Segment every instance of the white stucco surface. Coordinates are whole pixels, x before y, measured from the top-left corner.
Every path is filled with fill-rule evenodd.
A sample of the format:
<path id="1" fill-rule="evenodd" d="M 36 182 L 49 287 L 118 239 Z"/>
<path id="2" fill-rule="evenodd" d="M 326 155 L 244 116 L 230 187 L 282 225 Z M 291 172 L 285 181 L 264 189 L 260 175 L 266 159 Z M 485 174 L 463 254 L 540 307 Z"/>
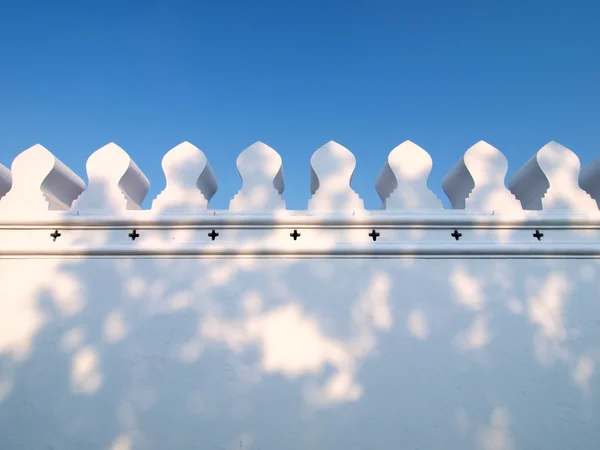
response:
<path id="1" fill-rule="evenodd" d="M 600 439 L 598 423 L 599 291 L 598 260 L 486 260 L 178 259 L 0 260 L 0 339 L 1 365 L 0 430 L 5 448 L 47 449 L 110 448 L 223 448 L 227 449 L 398 448 L 491 449 L 537 448 L 552 449 L 592 449 Z"/>
<path id="2" fill-rule="evenodd" d="M 592 450 L 600 443 L 600 216 L 595 178 L 597 160 L 581 170 L 576 154 L 554 142 L 544 147 L 504 185 L 508 162 L 499 150 L 482 141 L 471 147 L 446 176 L 442 185 L 455 210 L 444 210 L 427 185 L 433 162 L 425 150 L 408 141 L 393 149 L 374 184 L 382 200 L 382 210 L 368 212 L 350 182 L 357 162 L 349 150 L 333 141 L 316 150 L 310 161 L 311 194 L 306 211 L 287 211 L 281 197 L 284 187 L 282 160 L 275 150 L 260 142 L 248 147 L 236 161 L 242 184 L 228 211 L 211 211 L 209 202 L 219 185 L 205 153 L 188 142 L 169 151 L 162 161 L 167 185 L 148 210 L 140 209 L 150 182 L 123 149 L 110 143 L 87 159 L 88 185 L 45 148 L 37 145 L 17 156 L 10 170 L 1 167 L 0 218 L 0 449 L 55 450 L 217 449 L 221 450 L 408 449 L 491 450 Z"/>

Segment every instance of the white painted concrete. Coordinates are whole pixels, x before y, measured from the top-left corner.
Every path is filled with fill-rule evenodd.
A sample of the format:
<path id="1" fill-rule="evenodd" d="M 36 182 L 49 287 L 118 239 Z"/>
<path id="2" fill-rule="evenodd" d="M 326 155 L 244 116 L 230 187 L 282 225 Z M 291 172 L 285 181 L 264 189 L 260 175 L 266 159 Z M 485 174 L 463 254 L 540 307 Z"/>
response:
<path id="1" fill-rule="evenodd" d="M 89 182 L 89 186 L 73 204 L 73 210 L 82 213 L 117 213 L 129 210 L 139 210 L 149 188 L 150 182 L 135 163 L 124 150 L 114 143 L 110 143 L 94 152 L 87 160 L 86 168 Z"/>
<path id="2" fill-rule="evenodd" d="M 596 210 L 597 206 L 591 196 L 579 187 L 580 165 L 579 158 L 572 151 L 556 142 L 552 141 L 540 149 L 509 181 L 509 188 L 522 203 L 523 209 L 543 210 Z"/>
<path id="3" fill-rule="evenodd" d="M 376 189 L 382 201 L 382 209 L 388 210 L 407 209 L 443 209 L 442 203 L 426 185 L 432 168 L 432 160 L 429 154 L 423 149 L 410 141 L 406 141 L 391 151 L 375 183 Z"/>
<path id="4" fill-rule="evenodd" d="M 12 185 L 12 176 L 10 170 L 1 164 L 0 165 L 0 198 L 2 198 L 10 189 Z"/>
<path id="5" fill-rule="evenodd" d="M 152 210 L 158 213 L 163 213 L 169 211 L 177 212 L 186 211 L 206 210 L 210 207 L 209 202 L 217 189 L 217 181 L 213 171 L 204 153 L 189 142 L 185 142 L 172 149 L 163 157 L 162 166 L 166 180 L 166 187 L 152 203 Z"/>
<path id="6" fill-rule="evenodd" d="M 5 217 L 37 216 L 44 215 L 50 210 L 60 211 L 69 209 L 73 200 L 86 188 L 83 180 L 79 177 L 43 146 L 35 145 L 18 155 L 14 160 L 11 167 L 12 187 L 0 201 L 0 216 Z M 2 178 L 6 180 L 6 175 Z"/>
<path id="7" fill-rule="evenodd" d="M 2 358 L 0 417 L 3 444 L 8 448 L 110 448 L 125 440 L 132 449 L 196 448 L 257 449 L 368 448 L 440 448 L 455 449 L 538 448 L 562 450 L 567 441 L 570 448 L 592 449 L 600 438 L 598 423 L 599 351 L 598 260 L 519 260 L 205 259 L 47 259 L 0 260 L 0 351 Z"/>
<path id="8" fill-rule="evenodd" d="M 257 142 L 244 150 L 238 157 L 236 163 L 243 184 L 240 190 L 230 202 L 229 210 L 276 210 L 285 209 L 285 203 L 281 196 L 284 189 L 284 181 L 282 159 L 276 151 L 262 142 Z"/>
<path id="9" fill-rule="evenodd" d="M 187 142 L 170 151 L 162 161 L 168 184 L 149 211 L 137 210 L 150 183 L 124 151 L 113 144 L 95 153 L 88 162 L 89 188 L 80 195 L 84 182 L 44 149 L 27 150 L 12 165 L 12 190 L 0 200 L 0 447 L 10 449 L 196 449 L 259 450 L 440 448 L 453 450 L 594 449 L 600 441 L 600 301 L 600 212 L 591 197 L 578 186 L 579 167 L 563 148 L 550 147 L 568 167 L 548 166 L 548 148 L 536 157 L 537 169 L 522 169 L 511 186 L 518 202 L 504 186 L 505 160 L 498 150 L 481 143 L 470 149 L 445 182 L 444 190 L 465 203 L 465 210 L 437 210 L 426 184 L 432 161 L 422 148 L 406 143 L 392 151 L 376 184 L 386 210 L 366 211 L 350 183 L 356 160 L 348 150 L 332 142 L 316 152 L 311 162 L 313 195 L 307 211 L 285 211 L 278 200 L 283 189 L 282 162 L 274 150 L 259 142 L 237 158 L 243 185 L 231 211 L 208 211 L 208 202 L 216 190 L 216 178 L 203 152 Z M 538 188 L 544 178 L 554 193 L 547 202 Z M 405 190 L 413 189 L 420 199 L 411 204 Z M 522 211 L 520 203 L 529 208 L 539 203 L 543 209 Z"/>
<path id="10" fill-rule="evenodd" d="M 489 211 L 511 211 L 520 210 L 521 206 L 515 197 L 505 186 L 505 178 L 508 168 L 508 163 L 504 155 L 497 149 L 484 141 L 480 141 L 468 149 L 464 155 L 446 176 L 442 182 L 443 188 L 455 209 L 471 209 Z"/>
<path id="11" fill-rule="evenodd" d="M 308 203 L 308 210 L 321 213 L 325 212 L 340 211 L 349 212 L 364 211 L 363 201 L 350 185 L 356 165 L 356 160 L 353 154 L 346 148 L 332 140 L 314 152 L 310 160 L 311 168 L 310 189 L 312 196 Z"/>

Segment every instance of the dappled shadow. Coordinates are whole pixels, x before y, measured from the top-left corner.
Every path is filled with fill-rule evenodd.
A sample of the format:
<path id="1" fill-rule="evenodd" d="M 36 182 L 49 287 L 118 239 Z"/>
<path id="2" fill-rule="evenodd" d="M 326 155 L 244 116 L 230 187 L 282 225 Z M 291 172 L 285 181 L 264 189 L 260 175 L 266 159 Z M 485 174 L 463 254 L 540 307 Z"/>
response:
<path id="1" fill-rule="evenodd" d="M 11 448 L 221 448 L 302 449 L 319 447 L 368 448 L 528 448 L 587 448 L 600 437 L 597 414 L 598 377 L 595 368 L 600 355 L 596 318 L 600 310 L 593 294 L 598 291 L 597 260 L 272 259 L 95 259 L 1 260 L 0 287 L 3 324 L 1 335 L 0 426 L 4 443 Z"/>
<path id="2" fill-rule="evenodd" d="M 530 230 L 518 222 L 540 218 L 516 214 L 511 226 L 490 229 L 490 216 L 453 212 L 368 213 L 350 185 L 355 163 L 352 153 L 333 142 L 314 153 L 312 167 L 310 213 L 279 210 L 283 183 L 280 157 L 260 143 L 245 154 L 252 157 L 240 172 L 244 183 L 235 202 L 237 208 L 277 210 L 246 215 L 207 211 L 217 183 L 203 154 L 189 143 L 178 147 L 163 161 L 168 183 L 152 211 L 133 211 L 147 188 L 147 180 L 121 149 L 112 146 L 97 153 L 92 163 L 106 168 L 111 154 L 118 155 L 120 167 L 108 179 L 102 170 L 75 204 L 114 216 L 122 225 L 66 227 L 51 249 L 89 248 L 123 251 L 120 256 L 72 252 L 72 257 L 19 257 L 14 248 L 49 249 L 48 230 L 10 230 L 13 242 L 0 261 L 0 433 L 4 447 L 12 449 L 288 449 L 340 448 L 349 449 L 426 448 L 504 450 L 523 448 L 590 449 L 600 440 L 597 366 L 600 356 L 598 259 L 543 259 Z M 496 206 L 517 202 L 504 185 L 505 159 L 491 146 L 480 144 L 457 167 L 454 203 L 494 213 Z M 405 174 L 392 160 L 381 179 L 380 194 L 395 209 L 409 204 L 397 189 L 410 185 L 421 192 L 424 204 L 434 205 L 425 183 L 431 163 L 419 148 L 407 147 L 423 159 Z M 589 230 L 548 230 L 542 243 L 591 242 Z M 509 241 L 537 258 L 492 258 L 481 249 L 502 248 Z M 253 161 L 257 154 L 270 163 L 262 173 Z M 455 242 L 449 225 L 467 224 Z M 401 251 L 403 244 L 424 251 L 417 256 Z M 476 258 L 461 254 L 458 249 L 476 249 Z M 346 244 L 355 254 L 335 253 Z M 141 255 L 150 248 L 155 256 Z M 219 235 L 207 236 L 216 227 Z"/>

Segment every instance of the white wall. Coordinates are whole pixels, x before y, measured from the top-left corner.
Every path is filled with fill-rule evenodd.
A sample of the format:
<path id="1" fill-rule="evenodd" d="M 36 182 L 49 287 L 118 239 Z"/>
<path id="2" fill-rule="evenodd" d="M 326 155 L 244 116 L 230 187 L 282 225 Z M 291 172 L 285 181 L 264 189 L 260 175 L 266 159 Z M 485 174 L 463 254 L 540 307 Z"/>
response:
<path id="1" fill-rule="evenodd" d="M 600 341 L 599 260 L 277 259 L 25 259 L 0 261 L 1 329 L 0 431 L 5 449 L 157 448 L 294 449 L 331 448 L 382 449 L 395 448 L 506 449 L 518 448 L 593 449 L 600 440 L 598 409 Z"/>
<path id="2" fill-rule="evenodd" d="M 307 212 L 286 212 L 280 198 L 284 183 L 280 157 L 263 144 L 251 147 L 252 163 L 266 170 L 248 170 L 242 157 L 238 161 L 245 186 L 232 202 L 232 212 L 207 210 L 217 182 L 204 155 L 185 144 L 166 157 L 167 187 L 148 212 L 138 210 L 150 182 L 118 147 L 108 146 L 90 158 L 87 186 L 44 148 L 25 151 L 4 174 L 4 185 L 13 187 L 0 201 L 0 449 L 228 449 L 450 449 L 454 450 L 595 449 L 600 441 L 600 305 L 599 212 L 595 200 L 594 166 L 590 165 L 579 188 L 579 167 L 571 152 L 555 144 L 545 147 L 504 188 L 505 158 L 485 142 L 469 149 L 445 180 L 444 189 L 459 211 L 446 211 L 425 186 L 432 159 L 410 142 L 392 151 L 376 184 L 386 210 L 364 212 L 360 198 L 350 187 L 354 159 L 341 145 L 329 144 L 312 158 L 312 198 Z M 207 235 L 214 227 L 220 234 L 213 242 Z M 296 228 L 302 235 L 295 241 L 288 235 Z M 368 234 L 373 228 L 381 234 L 375 242 Z M 458 241 L 449 234 L 456 228 L 463 234 Z M 132 241 L 128 235 L 135 227 L 140 236 Z M 537 228 L 545 234 L 539 241 L 532 234 Z M 56 229 L 62 234 L 54 241 L 49 234 Z M 37 172 L 28 169 L 37 160 Z"/>

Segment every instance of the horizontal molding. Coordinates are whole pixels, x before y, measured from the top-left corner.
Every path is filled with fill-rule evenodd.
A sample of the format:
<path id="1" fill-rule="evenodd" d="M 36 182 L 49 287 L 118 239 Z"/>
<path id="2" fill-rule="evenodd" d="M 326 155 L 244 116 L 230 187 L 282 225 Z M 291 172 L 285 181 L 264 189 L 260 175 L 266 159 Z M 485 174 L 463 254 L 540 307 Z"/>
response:
<path id="1" fill-rule="evenodd" d="M 158 217 L 149 211 L 139 211 L 123 216 L 79 216 L 67 213 L 50 213 L 44 218 L 1 219 L 0 224 L 0 258 L 27 257 L 67 257 L 226 258 L 260 258 L 264 257 L 305 258 L 600 258 L 600 214 L 563 214 L 538 212 L 523 212 L 515 215 L 454 211 L 402 213 L 394 214 L 387 211 L 363 212 L 359 214 L 312 214 L 305 211 L 282 212 L 275 214 L 238 213 L 215 211 L 210 214 L 163 216 Z M 302 235 L 294 241 L 288 234 L 296 228 Z M 545 236 L 539 242 L 532 234 L 538 228 Z M 215 241 L 207 235 L 213 228 L 220 234 Z M 455 228 L 463 234 L 457 242 L 451 234 Z M 372 241 L 369 234 L 372 228 L 378 231 L 377 241 Z M 55 242 L 50 235 L 56 228 L 61 234 Z M 132 241 L 129 234 L 135 228 L 140 236 Z"/>
<path id="2" fill-rule="evenodd" d="M 0 217 L 0 229 L 43 228 L 52 227 L 75 228 L 109 228 L 118 227 L 125 228 L 138 227 L 167 229 L 172 228 L 232 227 L 239 228 L 322 227 L 354 228 L 359 227 L 415 228 L 456 227 L 490 228 L 520 228 L 543 227 L 576 228 L 600 228 L 600 211 L 585 213 L 526 211 L 508 214 L 489 212 L 451 211 L 453 210 L 403 212 L 383 211 L 362 211 L 351 214 L 316 214 L 303 211 L 289 211 L 267 214 L 248 212 L 210 211 L 193 214 L 157 215 L 151 211 L 145 210 L 117 216 L 93 215 L 78 215 L 68 212 L 48 212 L 44 215 Z"/>
<path id="3" fill-rule="evenodd" d="M 92 257 L 185 258 L 246 258 L 267 257 L 306 258 L 483 258 L 600 258 L 600 243 L 594 245 L 574 243 L 517 243 L 505 244 L 483 243 L 456 243 L 450 244 L 433 243 L 429 244 L 385 243 L 381 245 L 374 243 L 370 245 L 342 244 L 329 247 L 323 246 L 304 246 L 295 248 L 290 245 L 239 246 L 235 245 L 159 245 L 147 246 L 125 245 L 91 245 L 55 246 L 6 249 L 0 249 L 0 258 L 45 257 L 71 257 L 88 258 Z"/>

